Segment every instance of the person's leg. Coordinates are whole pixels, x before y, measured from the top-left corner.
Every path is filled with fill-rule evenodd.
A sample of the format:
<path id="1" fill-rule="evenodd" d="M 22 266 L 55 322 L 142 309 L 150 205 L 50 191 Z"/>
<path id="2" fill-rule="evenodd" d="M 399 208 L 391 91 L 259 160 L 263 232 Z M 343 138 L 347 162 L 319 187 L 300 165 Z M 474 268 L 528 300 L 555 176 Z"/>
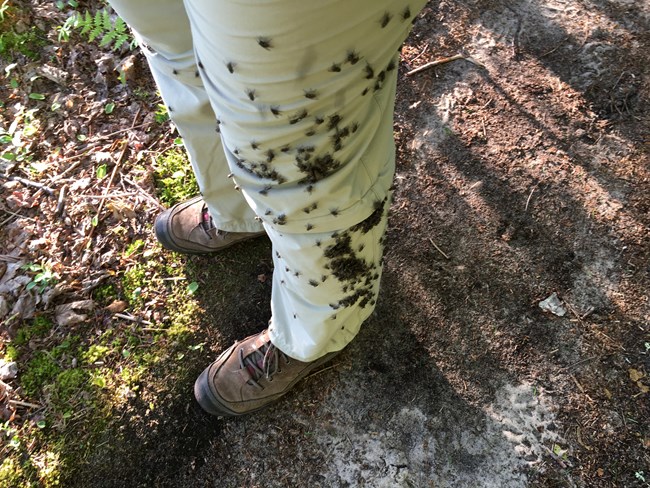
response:
<path id="1" fill-rule="evenodd" d="M 280 234 L 268 227 L 267 232 L 274 243 L 274 275 L 272 309 L 273 319 L 269 329 L 234 344 L 203 372 L 195 384 L 195 395 L 200 405 L 212 415 L 230 416 L 250 413 L 263 408 L 279 398 L 308 373 L 331 359 L 356 336 L 362 323 L 372 312 L 376 304 L 382 267 L 383 239 L 386 227 L 389 203 L 387 199 L 368 218 L 356 225 L 341 231 L 310 235 L 298 234 Z"/>
<path id="2" fill-rule="evenodd" d="M 133 30 L 148 61 L 151 71 L 172 119 L 183 139 L 204 200 L 215 225 L 219 229 L 232 232 L 260 232 L 263 228 L 242 196 L 228 179 L 229 169 L 222 147 L 215 116 L 201 79 L 196 61 L 189 22 L 182 0 L 110 0 L 111 5 Z M 174 208 L 174 217 L 184 210 L 183 222 L 173 223 L 190 238 L 191 230 L 184 227 L 197 226 L 188 220 L 202 219 L 202 202 L 195 200 L 192 207 Z M 188 251 L 200 252 L 201 246 L 192 247 L 190 242 L 184 244 L 182 240 L 170 242 L 181 250 L 183 245 L 189 246 Z M 197 227 L 196 234 L 203 236 L 202 227 Z M 171 225 L 172 218 L 164 218 L 164 223 Z M 190 212 L 195 219 L 186 218 Z M 208 220 L 204 228 L 209 226 Z"/>
<path id="3" fill-rule="evenodd" d="M 381 270 L 380 238 L 383 234 L 389 189 L 394 171 L 392 124 L 398 49 L 409 31 L 411 21 L 425 2 L 421 0 L 342 0 L 263 2 L 244 2 L 232 0 L 186 0 L 201 72 L 217 118 L 234 181 L 263 223 L 273 244 L 275 268 L 272 301 L 272 317 L 268 331 L 248 339 L 225 352 L 198 380 L 195 391 L 205 409 L 226 415 L 256 409 L 279 395 L 265 383 L 266 399 L 234 398 L 229 392 L 231 387 L 240 395 L 254 395 L 264 379 L 247 358 L 263 351 L 280 352 L 300 364 L 294 374 L 304 375 L 309 368 L 301 366 L 344 348 L 374 308 Z M 296 378 L 285 378 L 289 368 L 279 368 L 285 372 L 281 393 L 294 384 Z M 262 370 L 270 365 L 261 359 Z M 267 354 L 271 361 L 278 354 Z"/>

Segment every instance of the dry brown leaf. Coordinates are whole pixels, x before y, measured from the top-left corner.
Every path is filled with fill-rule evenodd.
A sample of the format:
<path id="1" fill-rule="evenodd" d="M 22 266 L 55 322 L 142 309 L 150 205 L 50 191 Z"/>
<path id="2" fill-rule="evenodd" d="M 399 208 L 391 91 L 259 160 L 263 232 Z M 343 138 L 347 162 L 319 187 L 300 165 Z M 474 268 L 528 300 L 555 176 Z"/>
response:
<path id="1" fill-rule="evenodd" d="M 628 371 L 631 380 L 635 382 L 637 382 L 645 376 L 643 373 L 631 367 Z"/>
<path id="2" fill-rule="evenodd" d="M 128 302 L 120 300 L 116 300 L 106 307 L 104 308 L 108 311 L 112 313 L 118 313 L 122 312 L 128 308 Z"/>
<path id="3" fill-rule="evenodd" d="M 87 315 L 77 313 L 78 310 L 90 311 L 94 308 L 95 304 L 93 300 L 81 300 L 57 306 L 55 314 L 57 324 L 61 326 L 67 326 L 82 322 L 87 319 Z"/>

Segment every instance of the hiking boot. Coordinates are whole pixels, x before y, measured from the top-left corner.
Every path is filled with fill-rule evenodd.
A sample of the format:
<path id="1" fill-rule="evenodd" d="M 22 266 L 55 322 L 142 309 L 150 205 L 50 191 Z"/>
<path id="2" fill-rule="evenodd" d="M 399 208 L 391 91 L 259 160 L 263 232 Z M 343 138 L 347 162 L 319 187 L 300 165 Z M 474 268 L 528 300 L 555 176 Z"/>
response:
<path id="1" fill-rule="evenodd" d="M 155 231 L 158 241 L 167 249 L 181 253 L 196 254 L 212 253 L 226 248 L 238 242 L 263 235 L 265 231 L 255 232 L 227 232 L 216 228 L 210 215 L 206 205 L 201 196 L 177 204 L 158 215 L 155 222 Z"/>
<path id="2" fill-rule="evenodd" d="M 220 355 L 209 367 L 204 370 L 195 382 L 194 393 L 199 405 L 210 414 L 220 416 L 236 416 L 254 412 L 263 408 L 277 400 L 286 393 L 312 370 L 333 358 L 338 352 L 330 353 L 312 362 L 303 362 L 290 358 L 271 343 L 266 330 L 236 343 Z"/>

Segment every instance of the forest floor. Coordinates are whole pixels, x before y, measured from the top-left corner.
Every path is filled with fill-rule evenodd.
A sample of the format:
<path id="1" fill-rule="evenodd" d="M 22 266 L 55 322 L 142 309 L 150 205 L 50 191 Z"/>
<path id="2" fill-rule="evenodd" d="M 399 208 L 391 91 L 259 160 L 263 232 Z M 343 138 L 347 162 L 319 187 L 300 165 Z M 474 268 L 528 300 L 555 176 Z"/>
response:
<path id="1" fill-rule="evenodd" d="M 631 0 L 473 0 L 432 2 L 417 18 L 402 53 L 395 122 L 398 163 L 380 302 L 356 340 L 328 367 L 309 377 L 277 405 L 251 417 L 218 420 L 201 412 L 190 394 L 195 376 L 231 342 L 261 329 L 268 319 L 272 268 L 270 243 L 263 238 L 209 257 L 189 257 L 163 251 L 152 236 L 152 221 L 161 209 L 196 192 L 181 146 L 161 106 L 141 53 L 127 47 L 111 50 L 64 21 L 76 12 L 97 11 L 102 3 L 7 1 L 0 10 L 2 69 L 0 117 L 0 375 L 0 486 L 139 487 L 346 487 L 650 487 L 650 4 Z M 412 69 L 458 54 L 462 57 L 411 75 Z"/>

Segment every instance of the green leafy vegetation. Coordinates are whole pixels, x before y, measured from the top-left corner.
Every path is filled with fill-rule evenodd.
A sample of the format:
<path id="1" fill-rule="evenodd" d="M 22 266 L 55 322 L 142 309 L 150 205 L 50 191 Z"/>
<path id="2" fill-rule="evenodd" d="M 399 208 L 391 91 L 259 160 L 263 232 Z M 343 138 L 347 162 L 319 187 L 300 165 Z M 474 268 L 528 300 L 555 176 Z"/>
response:
<path id="1" fill-rule="evenodd" d="M 157 158 L 156 162 L 155 173 L 156 182 L 159 190 L 159 198 L 165 205 L 170 206 L 195 196 L 199 193 L 199 188 L 186 156 L 184 152 L 180 149 L 172 149 L 167 151 Z"/>
<path id="2" fill-rule="evenodd" d="M 76 31 L 90 42 L 99 41 L 99 45 L 103 47 L 107 46 L 111 46 L 113 50 L 120 50 L 124 45 L 128 45 L 132 48 L 135 47 L 135 42 L 125 22 L 118 16 L 112 15 L 105 9 L 92 14 L 88 11 L 82 12 L 74 12 L 59 29 L 58 37 L 60 41 L 68 41 L 72 32 Z"/>

